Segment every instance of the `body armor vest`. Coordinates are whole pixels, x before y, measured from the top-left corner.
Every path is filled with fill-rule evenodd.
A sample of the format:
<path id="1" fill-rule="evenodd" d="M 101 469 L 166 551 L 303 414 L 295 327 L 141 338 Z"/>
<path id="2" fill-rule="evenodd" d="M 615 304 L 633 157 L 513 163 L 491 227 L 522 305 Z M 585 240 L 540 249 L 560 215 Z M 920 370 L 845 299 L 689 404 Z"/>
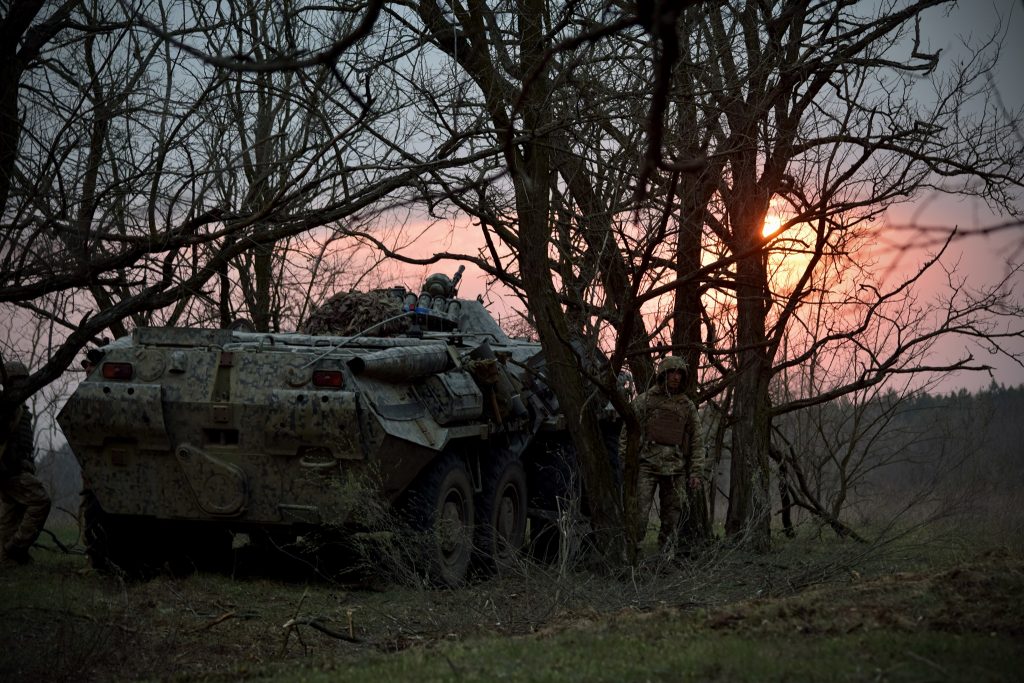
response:
<path id="1" fill-rule="evenodd" d="M 646 439 L 664 445 L 685 445 L 689 438 L 688 429 L 688 422 L 685 418 L 684 412 L 681 405 L 675 410 L 671 407 L 663 405 L 654 408 L 651 412 L 646 425 Z"/>

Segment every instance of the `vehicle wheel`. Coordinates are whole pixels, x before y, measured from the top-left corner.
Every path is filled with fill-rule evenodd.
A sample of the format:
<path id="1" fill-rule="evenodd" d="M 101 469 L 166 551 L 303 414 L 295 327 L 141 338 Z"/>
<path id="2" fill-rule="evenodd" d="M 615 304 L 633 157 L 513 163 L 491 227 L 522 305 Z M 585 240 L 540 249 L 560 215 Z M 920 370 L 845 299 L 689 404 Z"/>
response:
<path id="1" fill-rule="evenodd" d="M 232 567 L 231 536 L 227 530 L 213 525 L 164 521 L 153 528 L 162 544 L 167 568 L 173 575 L 184 576 L 198 570 L 221 572 L 229 571 Z"/>
<path id="2" fill-rule="evenodd" d="M 424 476 L 415 489 L 410 499 L 412 506 L 411 517 L 417 530 L 424 533 L 424 551 L 429 579 L 439 584 L 450 587 L 459 587 L 465 582 L 473 550 L 474 509 L 473 490 L 469 475 L 462 459 L 452 453 L 441 458 Z"/>
<path id="3" fill-rule="evenodd" d="M 110 574 L 129 574 L 133 568 L 118 549 L 124 544 L 123 531 L 114 517 L 104 511 L 95 495 L 92 491 L 83 491 L 81 500 L 80 511 L 83 522 L 83 533 L 87 557 L 92 567 L 101 573 Z"/>
<path id="4" fill-rule="evenodd" d="M 518 458 L 507 457 L 497 459 L 484 469 L 482 487 L 477 506 L 480 522 L 477 531 L 477 548 L 484 568 L 492 570 L 510 566 L 525 544 L 527 524 L 527 484 L 525 471 Z"/>

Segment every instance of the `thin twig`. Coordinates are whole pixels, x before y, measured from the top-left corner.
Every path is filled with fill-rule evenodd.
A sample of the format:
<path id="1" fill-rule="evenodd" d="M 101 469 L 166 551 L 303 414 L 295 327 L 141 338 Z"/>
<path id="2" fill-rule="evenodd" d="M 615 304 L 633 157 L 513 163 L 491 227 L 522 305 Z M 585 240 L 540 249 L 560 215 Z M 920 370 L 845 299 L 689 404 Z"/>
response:
<path id="1" fill-rule="evenodd" d="M 196 632 L 208 630 L 220 623 L 238 616 L 236 610 L 228 611 L 203 625 L 200 626 L 195 629 Z"/>
<path id="2" fill-rule="evenodd" d="M 285 623 L 282 628 L 289 630 L 296 629 L 296 627 L 304 625 L 315 629 L 331 637 L 348 642 L 357 643 L 361 643 L 361 640 L 344 633 L 333 630 L 324 624 L 316 617 L 303 617 L 299 618 L 294 618 Z"/>
<path id="3" fill-rule="evenodd" d="M 280 655 L 278 656 L 283 657 L 287 650 L 287 645 L 294 628 L 290 625 L 297 617 L 303 603 L 308 595 L 309 590 L 308 586 L 304 591 L 299 601 L 293 614 L 293 618 L 282 627 L 285 629 Z M 305 648 L 305 646 L 301 639 L 301 635 L 296 631 L 297 636 Z"/>

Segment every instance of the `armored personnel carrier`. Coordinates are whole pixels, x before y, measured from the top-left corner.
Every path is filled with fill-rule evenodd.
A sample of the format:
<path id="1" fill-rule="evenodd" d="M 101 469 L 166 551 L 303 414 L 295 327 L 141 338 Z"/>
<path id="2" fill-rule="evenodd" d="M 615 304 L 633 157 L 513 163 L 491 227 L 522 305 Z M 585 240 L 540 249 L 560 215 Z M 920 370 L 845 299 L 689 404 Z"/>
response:
<path id="1" fill-rule="evenodd" d="M 535 542 L 542 542 L 573 479 L 572 449 L 555 398 L 544 380 L 544 363 L 539 344 L 507 337 L 480 301 L 457 298 L 461 267 L 454 278 L 433 274 L 418 293 L 400 287 L 376 293 L 392 303 L 395 314 L 354 335 L 258 333 L 238 329 L 144 328 L 89 353 L 93 367 L 57 418 L 81 466 L 85 485 L 83 508 L 88 554 L 97 567 L 130 571 L 174 553 L 197 561 L 230 556 L 233 539 L 259 534 L 284 544 L 313 530 L 365 534 L 362 508 L 374 497 L 428 539 L 424 552 L 428 575 L 441 584 L 459 585 L 474 561 L 492 567 L 523 547 L 530 518 Z"/>

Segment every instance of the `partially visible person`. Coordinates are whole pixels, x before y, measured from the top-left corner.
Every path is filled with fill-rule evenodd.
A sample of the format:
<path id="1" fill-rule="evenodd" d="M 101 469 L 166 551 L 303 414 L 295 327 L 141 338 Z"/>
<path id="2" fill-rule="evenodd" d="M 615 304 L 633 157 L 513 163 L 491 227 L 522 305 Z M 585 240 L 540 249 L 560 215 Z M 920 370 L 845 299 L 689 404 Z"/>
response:
<path id="1" fill-rule="evenodd" d="M 701 487 L 705 461 L 702 432 L 696 406 L 684 392 L 686 384 L 688 368 L 684 359 L 675 355 L 663 359 L 656 368 L 655 385 L 635 398 L 632 404 L 640 422 L 642 431 L 640 444 L 637 500 L 641 520 L 647 521 L 656 491 L 659 497 L 660 511 L 659 547 L 666 553 L 674 553 L 682 512 L 687 500 L 685 488 L 697 489 Z M 626 435 L 624 430 L 620 437 L 620 453 L 624 460 Z"/>
<path id="2" fill-rule="evenodd" d="M 0 564 L 26 564 L 31 561 L 29 550 L 41 533 L 51 507 L 51 501 L 43 485 L 35 476 L 33 422 L 33 416 L 26 405 L 20 404 L 3 426 L 4 430 L 0 444 Z M 21 387 L 29 374 L 26 366 L 18 360 L 12 360 L 4 364 L 4 387 L 9 390 Z"/>

